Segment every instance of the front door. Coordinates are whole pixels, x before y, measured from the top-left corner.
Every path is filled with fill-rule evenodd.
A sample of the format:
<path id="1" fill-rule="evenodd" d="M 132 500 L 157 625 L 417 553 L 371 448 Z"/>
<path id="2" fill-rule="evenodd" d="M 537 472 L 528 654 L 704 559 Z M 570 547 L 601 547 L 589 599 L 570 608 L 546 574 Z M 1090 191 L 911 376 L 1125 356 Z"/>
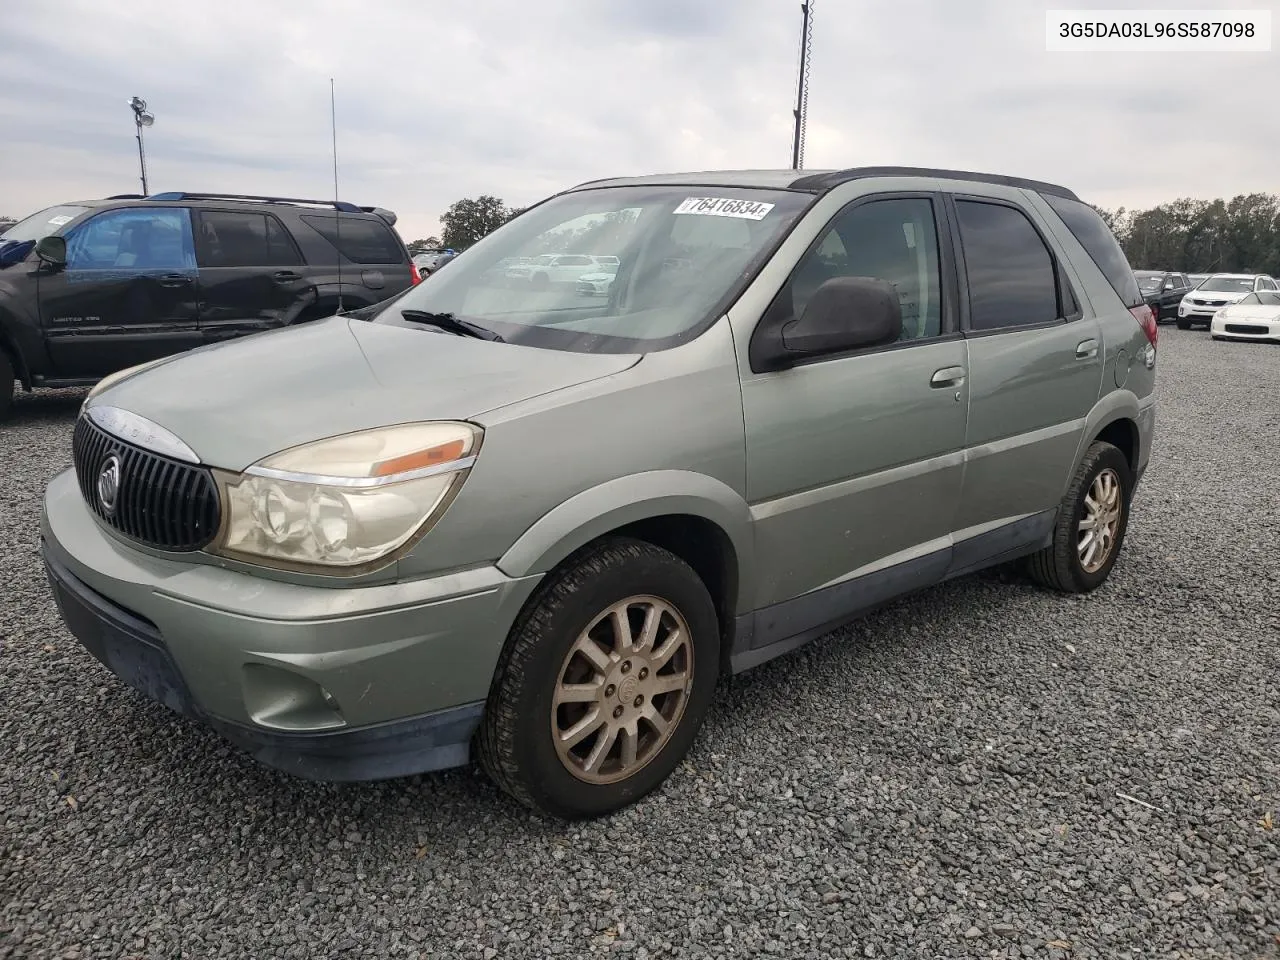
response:
<path id="1" fill-rule="evenodd" d="M 254 211 L 199 210 L 197 216 L 196 250 L 199 266 L 201 292 L 199 318 L 205 342 L 229 339 L 291 323 L 316 299 L 313 285 L 307 277 L 302 257 L 291 236 L 273 214 Z"/>
<path id="2" fill-rule="evenodd" d="M 957 543 L 1024 520 L 1028 529 L 1043 525 L 1043 513 L 1057 507 L 1068 483 L 1088 415 L 1100 395 L 1104 351 L 1097 319 L 1085 315 L 1045 237 L 1020 206 L 988 198 L 956 197 L 955 214 L 968 293 L 967 337 L 971 391 L 963 497 L 957 522 Z"/>
<path id="3" fill-rule="evenodd" d="M 38 282 L 40 313 L 57 379 L 92 379 L 137 364 L 190 349 L 201 342 L 196 319 L 197 277 L 189 212 L 186 208 L 148 206 L 112 209 L 84 221 L 67 234 L 67 263 L 63 269 L 40 268 Z"/>
<path id="4" fill-rule="evenodd" d="M 869 196 L 844 207 L 801 260 L 760 324 L 772 329 L 798 315 L 815 289 L 831 277 L 858 276 L 885 279 L 897 289 L 903 312 L 903 332 L 897 344 L 804 363 L 787 370 L 745 375 L 742 386 L 746 434 L 746 487 L 753 517 L 760 570 L 754 646 L 762 646 L 819 627 L 877 599 L 940 577 L 949 560 L 951 531 L 961 486 L 968 391 L 966 344 L 955 329 L 953 269 L 947 240 L 940 243 L 940 199 L 927 194 Z M 873 577 L 878 585 L 869 593 L 861 587 Z"/>

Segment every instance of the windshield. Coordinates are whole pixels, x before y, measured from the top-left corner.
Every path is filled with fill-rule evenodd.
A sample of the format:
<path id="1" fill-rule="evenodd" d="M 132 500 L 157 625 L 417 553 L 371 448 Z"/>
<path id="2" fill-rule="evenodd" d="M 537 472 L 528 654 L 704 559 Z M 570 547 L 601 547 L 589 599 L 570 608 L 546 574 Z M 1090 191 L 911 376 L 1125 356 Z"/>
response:
<path id="1" fill-rule="evenodd" d="M 1198 289 L 1205 291 L 1232 292 L 1250 292 L 1253 288 L 1253 278 L 1212 277 L 1204 282 Z"/>
<path id="2" fill-rule="evenodd" d="M 1146 293 L 1160 290 L 1163 285 L 1163 276 L 1157 276 L 1152 277 L 1144 276 L 1138 276 L 1139 285 L 1142 292 Z"/>
<path id="3" fill-rule="evenodd" d="M 668 348 L 698 335 L 715 312 L 725 309 L 813 197 L 805 194 L 757 189 L 658 186 L 606 188 L 564 194 L 528 210 L 459 256 L 450 270 L 433 275 L 376 318 L 375 322 L 414 326 L 400 316 L 401 309 L 450 314 L 494 330 L 508 342 L 580 352 L 639 353 Z M 579 285 L 580 277 L 604 272 L 615 274 L 605 294 L 592 284 Z"/>
<path id="4" fill-rule="evenodd" d="M 1272 307 L 1280 306 L 1280 292 L 1261 291 L 1250 295 L 1243 298 L 1240 302 L 1241 305 L 1260 305 Z"/>
<path id="5" fill-rule="evenodd" d="M 69 222 L 87 211 L 86 206 L 62 205 L 45 209 L 18 222 L 0 234 L 0 241 L 34 241 L 57 232 Z"/>

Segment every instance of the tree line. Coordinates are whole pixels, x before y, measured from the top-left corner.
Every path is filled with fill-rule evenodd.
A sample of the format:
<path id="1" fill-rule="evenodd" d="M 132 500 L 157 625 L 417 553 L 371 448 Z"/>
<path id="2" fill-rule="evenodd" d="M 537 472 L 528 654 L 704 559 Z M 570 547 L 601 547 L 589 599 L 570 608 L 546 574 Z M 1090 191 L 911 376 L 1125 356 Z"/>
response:
<path id="1" fill-rule="evenodd" d="M 1257 273 L 1280 276 L 1280 194 L 1255 193 L 1210 201 L 1183 198 L 1145 210 L 1128 210 L 1122 207 L 1113 211 L 1096 208 L 1114 232 L 1134 269 L 1166 270 L 1187 273 Z"/>

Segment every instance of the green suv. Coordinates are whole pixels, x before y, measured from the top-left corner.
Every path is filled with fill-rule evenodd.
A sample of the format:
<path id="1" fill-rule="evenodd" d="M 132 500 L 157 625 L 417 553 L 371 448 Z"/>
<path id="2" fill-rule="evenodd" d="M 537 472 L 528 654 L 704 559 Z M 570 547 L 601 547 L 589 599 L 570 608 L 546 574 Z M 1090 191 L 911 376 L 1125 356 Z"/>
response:
<path id="1" fill-rule="evenodd" d="M 116 374 L 93 389 L 74 427 L 74 465 L 47 489 L 41 543 L 57 603 L 72 634 L 124 682 L 216 730 L 263 762 L 313 780 L 382 779 L 480 761 L 501 787 L 531 807 L 568 819 L 612 812 L 659 786 L 691 747 L 720 677 L 762 664 L 892 598 L 995 564 L 1019 560 L 1033 579 L 1056 590 L 1083 594 L 1106 581 L 1124 542 L 1132 495 L 1151 455 L 1157 326 L 1121 250 L 1097 213 L 1068 190 L 1040 182 L 938 169 L 866 168 L 827 172 L 767 171 L 689 174 L 590 182 L 539 203 L 460 255 L 450 268 L 375 308 L 206 347 Z M 606 297 L 583 299 L 572 281 L 536 290 L 505 283 L 500 262 L 583 248 L 619 261 Z"/>

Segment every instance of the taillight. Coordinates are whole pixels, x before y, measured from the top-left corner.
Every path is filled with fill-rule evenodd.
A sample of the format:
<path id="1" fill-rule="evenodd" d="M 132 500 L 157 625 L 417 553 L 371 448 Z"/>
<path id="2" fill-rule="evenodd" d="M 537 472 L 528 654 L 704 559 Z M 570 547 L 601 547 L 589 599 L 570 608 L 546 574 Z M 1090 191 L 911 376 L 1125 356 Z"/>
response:
<path id="1" fill-rule="evenodd" d="M 1158 335 L 1158 325 L 1155 314 L 1150 305 L 1145 303 L 1129 309 L 1130 313 L 1142 328 L 1153 348 L 1157 347 Z"/>
<path id="2" fill-rule="evenodd" d="M 415 285 L 421 282 L 422 277 L 417 264 L 411 261 L 410 265 L 411 269 L 411 285 Z"/>

